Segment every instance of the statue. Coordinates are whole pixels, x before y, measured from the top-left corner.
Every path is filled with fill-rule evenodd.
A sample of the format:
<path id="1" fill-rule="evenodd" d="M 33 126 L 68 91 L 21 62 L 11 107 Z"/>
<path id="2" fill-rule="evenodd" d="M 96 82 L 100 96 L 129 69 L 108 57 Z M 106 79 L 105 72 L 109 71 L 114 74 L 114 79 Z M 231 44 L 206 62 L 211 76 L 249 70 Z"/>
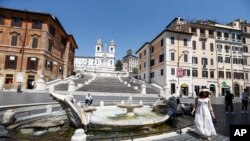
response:
<path id="1" fill-rule="evenodd" d="M 89 123 L 91 117 L 89 116 L 90 112 L 91 112 L 96 110 L 96 108 L 91 106 L 87 107 L 83 107 L 80 102 L 76 102 L 76 101 L 73 96 L 74 95 L 68 94 L 70 95 L 64 95 L 53 93 L 55 92 L 50 92 L 50 94 L 53 98 L 54 100 L 58 101 L 58 102 L 65 111 L 71 126 L 76 127 L 74 128 L 79 128 L 86 127 Z"/>

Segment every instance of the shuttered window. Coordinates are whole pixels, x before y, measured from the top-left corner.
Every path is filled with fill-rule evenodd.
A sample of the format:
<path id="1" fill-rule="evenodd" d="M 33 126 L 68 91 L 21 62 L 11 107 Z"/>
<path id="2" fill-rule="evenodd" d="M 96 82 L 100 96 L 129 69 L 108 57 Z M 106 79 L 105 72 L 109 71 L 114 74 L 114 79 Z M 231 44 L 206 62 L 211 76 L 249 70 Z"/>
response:
<path id="1" fill-rule="evenodd" d="M 15 56 L 6 56 L 5 61 L 5 69 L 16 69 L 17 63 L 17 58 L 19 57 Z"/>

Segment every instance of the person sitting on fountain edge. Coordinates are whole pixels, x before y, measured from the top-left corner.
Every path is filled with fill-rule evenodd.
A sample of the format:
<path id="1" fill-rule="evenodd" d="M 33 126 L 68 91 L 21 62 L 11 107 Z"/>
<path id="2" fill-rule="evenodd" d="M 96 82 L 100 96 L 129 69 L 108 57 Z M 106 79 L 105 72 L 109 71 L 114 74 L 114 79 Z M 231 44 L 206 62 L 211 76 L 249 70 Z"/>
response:
<path id="1" fill-rule="evenodd" d="M 86 94 L 85 101 L 85 105 L 91 105 L 93 101 L 92 97 L 89 92 L 87 96 Z"/>

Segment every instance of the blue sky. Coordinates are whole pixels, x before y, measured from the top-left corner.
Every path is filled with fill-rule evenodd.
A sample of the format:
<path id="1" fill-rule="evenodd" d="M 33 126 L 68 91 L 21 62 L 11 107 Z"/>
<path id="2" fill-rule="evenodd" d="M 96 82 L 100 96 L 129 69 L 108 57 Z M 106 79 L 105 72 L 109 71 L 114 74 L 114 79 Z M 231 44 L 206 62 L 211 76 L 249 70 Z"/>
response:
<path id="1" fill-rule="evenodd" d="M 50 13 L 58 18 L 69 34 L 73 34 L 75 38 L 79 48 L 76 52 L 76 55 L 94 56 L 95 43 L 98 38 L 107 43 L 112 39 L 116 40 L 117 49 L 116 58 L 120 59 L 125 55 L 127 50 L 131 48 L 133 53 L 147 41 L 151 41 L 157 34 L 159 34 L 172 19 L 178 16 L 188 20 L 199 19 L 208 19 L 215 20 L 222 23 L 227 23 L 235 19 L 241 18 L 250 21 L 250 0 L 0 0 L 0 5 L 5 7 L 19 9 L 27 9 L 33 11 L 38 11 Z"/>

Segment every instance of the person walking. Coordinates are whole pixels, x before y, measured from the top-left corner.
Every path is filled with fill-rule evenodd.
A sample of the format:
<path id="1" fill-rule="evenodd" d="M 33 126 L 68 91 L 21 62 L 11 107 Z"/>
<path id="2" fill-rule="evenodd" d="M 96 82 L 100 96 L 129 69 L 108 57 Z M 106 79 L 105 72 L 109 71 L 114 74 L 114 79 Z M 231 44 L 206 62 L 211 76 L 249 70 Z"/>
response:
<path id="1" fill-rule="evenodd" d="M 233 114 L 234 114 L 233 109 L 233 103 L 234 95 L 228 90 L 227 92 L 226 90 L 225 102 L 226 106 L 225 110 L 227 115 L 229 112 L 229 107 L 230 109 L 230 113 Z"/>
<path id="2" fill-rule="evenodd" d="M 244 89 L 244 92 L 242 94 L 242 106 L 241 113 L 248 113 L 247 110 L 249 98 L 249 93 L 248 95 L 247 89 Z"/>
<path id="3" fill-rule="evenodd" d="M 91 95 L 90 94 L 89 92 L 87 96 L 86 94 L 85 101 L 85 105 L 89 106 L 90 105 L 92 104 L 93 100 Z"/>
<path id="4" fill-rule="evenodd" d="M 211 103 L 211 101 L 209 97 L 209 91 L 207 90 L 202 90 L 199 94 L 199 95 L 200 96 L 196 97 L 195 102 L 193 109 L 191 113 L 193 115 L 195 111 L 195 118 L 194 122 L 196 127 L 203 138 L 207 140 L 211 140 L 211 136 L 217 135 L 213 124 L 212 118 L 215 119 L 215 117 Z"/>

